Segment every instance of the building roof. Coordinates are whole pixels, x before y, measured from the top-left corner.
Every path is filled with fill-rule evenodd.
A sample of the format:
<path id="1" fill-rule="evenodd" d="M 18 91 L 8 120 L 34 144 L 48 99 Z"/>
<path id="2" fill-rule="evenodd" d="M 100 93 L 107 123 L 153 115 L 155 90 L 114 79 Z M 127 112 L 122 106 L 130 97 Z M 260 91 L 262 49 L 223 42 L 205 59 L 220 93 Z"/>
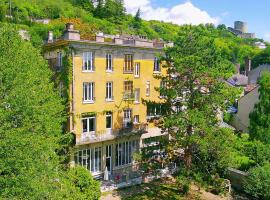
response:
<path id="1" fill-rule="evenodd" d="M 227 82 L 234 86 L 246 86 L 248 83 L 248 77 L 244 75 L 240 74 L 236 74 L 234 75 L 227 80 Z"/>

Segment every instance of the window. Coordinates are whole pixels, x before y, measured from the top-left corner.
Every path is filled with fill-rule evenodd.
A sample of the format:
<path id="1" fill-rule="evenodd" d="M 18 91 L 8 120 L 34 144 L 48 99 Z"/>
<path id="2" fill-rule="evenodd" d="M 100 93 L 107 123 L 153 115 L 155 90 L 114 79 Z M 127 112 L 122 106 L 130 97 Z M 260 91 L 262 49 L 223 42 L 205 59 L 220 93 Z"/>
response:
<path id="1" fill-rule="evenodd" d="M 97 148 L 92 148 L 81 150 L 78 151 L 75 155 L 75 161 L 77 165 L 80 165 L 84 167 L 90 171 L 90 172 L 97 173 L 101 172 L 101 162 L 102 154 L 101 147 L 95 147 Z"/>
<path id="2" fill-rule="evenodd" d="M 94 133 L 96 128 L 96 117 L 94 116 L 90 116 L 92 117 L 88 117 L 83 119 L 82 120 L 83 133 Z"/>
<path id="3" fill-rule="evenodd" d="M 133 81 L 124 81 L 124 97 L 122 98 L 127 99 L 133 99 Z"/>
<path id="4" fill-rule="evenodd" d="M 154 104 L 148 104 L 147 107 L 147 116 L 150 117 L 158 117 L 163 114 L 166 114 L 167 109 L 165 105 L 163 104 L 158 104 L 152 103 Z"/>
<path id="5" fill-rule="evenodd" d="M 56 69 L 57 71 L 61 71 L 62 67 L 62 52 L 57 52 L 57 64 Z"/>
<path id="6" fill-rule="evenodd" d="M 106 71 L 109 72 L 113 71 L 113 63 L 112 54 L 106 54 Z"/>
<path id="7" fill-rule="evenodd" d="M 150 81 L 147 81 L 146 84 L 146 96 L 150 96 Z"/>
<path id="8" fill-rule="evenodd" d="M 160 72 L 161 71 L 159 61 L 157 57 L 155 57 L 154 60 L 154 72 Z"/>
<path id="9" fill-rule="evenodd" d="M 64 86 L 62 81 L 60 81 L 59 84 L 59 96 L 62 97 L 64 96 L 63 91 Z"/>
<path id="10" fill-rule="evenodd" d="M 94 82 L 90 82 L 88 83 L 83 83 L 83 102 L 94 102 L 95 99 L 94 94 L 94 89 L 95 85 Z"/>
<path id="11" fill-rule="evenodd" d="M 135 98 L 134 103 L 140 103 L 140 88 L 136 88 L 134 91 L 134 98 L 135 96 L 134 100 Z"/>
<path id="12" fill-rule="evenodd" d="M 115 153 L 115 158 L 116 164 L 115 162 L 116 167 L 122 166 L 124 165 L 131 164 L 133 160 L 132 157 L 133 153 L 139 149 L 139 141 L 137 140 L 133 140 L 135 141 L 129 141 L 123 142 L 116 144 Z"/>
<path id="13" fill-rule="evenodd" d="M 124 113 L 123 124 L 124 128 L 130 128 L 131 127 L 132 115 L 132 110 L 130 109 L 126 109 L 125 111 L 124 109 Z"/>
<path id="14" fill-rule="evenodd" d="M 112 129 L 112 112 L 106 112 L 106 129 Z"/>
<path id="15" fill-rule="evenodd" d="M 83 71 L 86 71 L 91 72 L 95 70 L 94 67 L 94 57 L 93 52 L 84 52 L 83 55 Z"/>
<path id="16" fill-rule="evenodd" d="M 160 89 L 159 90 L 160 94 L 160 98 L 164 98 L 165 97 L 164 93 L 164 89 L 165 89 L 167 84 L 166 83 L 165 81 L 161 81 L 160 84 Z"/>
<path id="17" fill-rule="evenodd" d="M 113 99 L 113 82 L 107 82 L 106 85 L 106 100 L 108 101 L 112 101 Z"/>
<path id="18" fill-rule="evenodd" d="M 133 73 L 133 55 L 129 54 L 126 54 L 124 57 L 124 73 Z"/>
<path id="19" fill-rule="evenodd" d="M 137 124 L 139 123 L 139 115 L 134 115 L 134 122 L 132 123 Z"/>
<path id="20" fill-rule="evenodd" d="M 135 77 L 139 77 L 140 75 L 140 63 L 136 63 L 135 66 L 134 75 Z"/>

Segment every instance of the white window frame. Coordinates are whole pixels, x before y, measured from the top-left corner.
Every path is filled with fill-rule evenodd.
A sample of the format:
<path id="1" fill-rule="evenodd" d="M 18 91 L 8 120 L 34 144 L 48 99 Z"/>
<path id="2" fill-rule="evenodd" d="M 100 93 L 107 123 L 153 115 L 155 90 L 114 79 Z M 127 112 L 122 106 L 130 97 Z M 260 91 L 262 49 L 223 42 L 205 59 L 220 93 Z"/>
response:
<path id="1" fill-rule="evenodd" d="M 62 97 L 64 96 L 63 92 L 64 86 L 63 82 L 61 80 L 59 83 L 59 96 Z"/>
<path id="2" fill-rule="evenodd" d="M 150 81 L 146 81 L 146 96 L 149 97 L 150 95 Z"/>
<path id="3" fill-rule="evenodd" d="M 94 103 L 95 99 L 95 83 L 93 82 L 84 82 L 83 85 L 83 103 Z"/>
<path id="4" fill-rule="evenodd" d="M 135 88 L 134 91 L 134 102 L 135 104 L 139 104 L 140 102 L 140 88 Z"/>
<path id="5" fill-rule="evenodd" d="M 111 132 L 111 131 L 113 128 L 113 116 L 112 112 L 107 112 L 106 115 L 106 128 L 107 132 Z M 111 127 L 109 128 L 107 128 L 107 117 L 110 117 L 111 125 Z"/>
<path id="6" fill-rule="evenodd" d="M 82 133 L 85 134 L 89 134 L 94 135 L 96 132 L 96 116 L 92 116 L 90 117 L 86 117 L 81 119 L 82 125 Z M 87 120 L 87 130 L 88 131 L 84 132 L 83 127 L 83 121 L 86 120 Z M 94 130 L 92 131 L 90 131 L 90 120 L 94 120 Z"/>
<path id="7" fill-rule="evenodd" d="M 139 124 L 140 123 L 139 116 L 140 115 L 134 115 L 133 125 L 134 124 Z"/>
<path id="8" fill-rule="evenodd" d="M 166 82 L 161 80 L 160 83 L 160 89 L 165 88 L 167 87 L 167 83 Z M 161 98 L 165 98 L 165 96 L 160 94 L 162 93 L 160 91 L 159 93 L 159 97 Z"/>
<path id="9" fill-rule="evenodd" d="M 132 109 L 125 109 L 123 115 L 124 115 L 123 118 L 123 126 L 124 128 L 128 128 L 128 123 L 131 123 L 132 121 Z"/>
<path id="10" fill-rule="evenodd" d="M 106 82 L 106 101 L 113 101 L 114 100 L 113 91 L 113 82 L 109 81 L 111 82 Z M 110 94 L 111 94 L 111 96 L 107 96 Z"/>
<path id="11" fill-rule="evenodd" d="M 160 73 L 161 71 L 160 65 L 159 61 L 157 57 L 155 57 L 154 60 L 154 73 Z"/>
<path id="12" fill-rule="evenodd" d="M 94 53 L 92 52 L 83 52 L 83 64 L 82 68 L 83 72 L 93 72 L 95 71 L 94 62 Z"/>
<path id="13" fill-rule="evenodd" d="M 116 144 L 115 152 L 115 164 L 116 168 L 120 168 L 124 166 L 128 166 L 135 162 L 134 161 L 132 157 L 135 151 L 137 151 L 139 148 L 139 141 L 137 140 L 131 140 L 133 141 L 128 141 L 120 142 Z"/>
<path id="14" fill-rule="evenodd" d="M 56 65 L 57 71 L 61 71 L 62 70 L 63 62 L 63 55 L 61 51 L 59 52 L 57 52 L 57 67 Z"/>
<path id="15" fill-rule="evenodd" d="M 113 55 L 109 53 L 107 53 L 106 56 L 106 72 L 113 72 Z"/>
<path id="16" fill-rule="evenodd" d="M 84 149 L 79 150 L 76 154 L 76 158 L 75 160 L 76 164 L 86 168 L 87 169 L 93 174 L 91 175 L 99 175 L 102 171 L 102 162 L 103 154 L 102 149 L 99 145 L 99 147 Z M 97 159 L 96 159 L 95 155 L 97 154 Z"/>
<path id="17" fill-rule="evenodd" d="M 141 63 L 137 62 L 135 63 L 134 76 L 134 77 L 138 77 L 136 78 L 140 77 L 140 64 Z"/>

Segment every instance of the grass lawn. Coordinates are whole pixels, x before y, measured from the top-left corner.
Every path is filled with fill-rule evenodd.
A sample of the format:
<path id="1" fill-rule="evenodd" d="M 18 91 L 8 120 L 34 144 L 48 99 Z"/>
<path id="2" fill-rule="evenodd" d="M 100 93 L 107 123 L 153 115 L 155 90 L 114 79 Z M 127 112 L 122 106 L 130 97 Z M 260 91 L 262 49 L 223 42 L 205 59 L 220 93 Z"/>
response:
<path id="1" fill-rule="evenodd" d="M 182 194 L 181 193 L 174 183 L 170 182 L 166 180 L 156 180 L 150 183 L 146 183 L 136 186 L 134 186 L 116 191 L 118 196 L 120 196 L 122 200 L 184 200 L 188 199 L 191 200 L 195 200 L 199 199 L 198 195 L 189 194 L 186 196 Z"/>

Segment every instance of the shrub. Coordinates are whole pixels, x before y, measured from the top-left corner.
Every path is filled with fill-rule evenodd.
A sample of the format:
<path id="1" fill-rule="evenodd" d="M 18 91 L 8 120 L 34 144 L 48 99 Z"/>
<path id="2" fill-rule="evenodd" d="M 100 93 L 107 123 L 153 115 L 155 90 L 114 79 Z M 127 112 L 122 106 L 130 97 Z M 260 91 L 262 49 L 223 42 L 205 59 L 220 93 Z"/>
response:
<path id="1" fill-rule="evenodd" d="M 269 163 L 262 166 L 261 166 L 253 168 L 249 171 L 249 175 L 245 183 L 244 188 L 245 192 L 246 192 L 250 195 L 258 199 L 265 200 L 269 200 L 270 198 L 270 165 Z"/>
<path id="2" fill-rule="evenodd" d="M 181 175 L 177 177 L 176 180 L 176 184 L 179 189 L 181 193 L 186 194 L 189 192 L 190 188 L 191 181 L 185 176 Z"/>
<path id="3" fill-rule="evenodd" d="M 76 199 L 81 200 L 85 199 L 90 200 L 97 200 L 100 198 L 101 194 L 100 188 L 100 184 L 98 181 L 94 180 L 92 176 L 89 172 L 89 171 L 82 167 L 78 166 L 75 167 L 70 169 L 69 170 L 66 175 L 65 186 L 63 187 L 66 187 L 65 196 L 63 196 L 63 199 L 67 198 L 70 199 Z"/>

